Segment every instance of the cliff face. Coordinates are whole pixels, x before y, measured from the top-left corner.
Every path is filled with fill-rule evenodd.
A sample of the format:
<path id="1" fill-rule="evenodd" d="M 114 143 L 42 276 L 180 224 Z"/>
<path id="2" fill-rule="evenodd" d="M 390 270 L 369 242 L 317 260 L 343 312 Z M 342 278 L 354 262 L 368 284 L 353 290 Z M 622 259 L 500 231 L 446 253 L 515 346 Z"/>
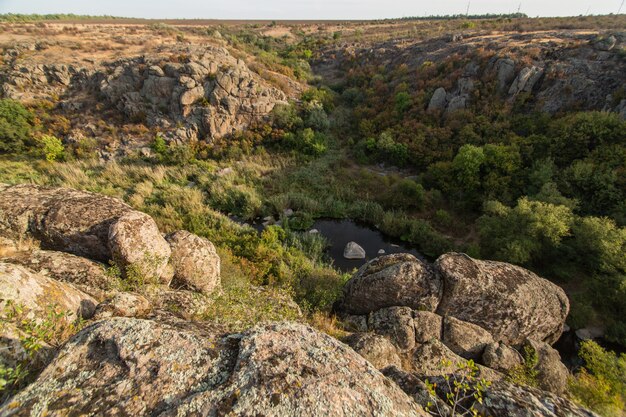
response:
<path id="1" fill-rule="evenodd" d="M 551 113 L 576 110 L 602 110 L 618 112 L 626 118 L 626 102 L 623 89 L 626 71 L 623 49 L 626 36 L 623 32 L 594 33 L 587 31 L 543 31 L 526 33 L 476 33 L 463 36 L 449 36 L 417 42 L 404 39 L 366 45 L 357 44 L 345 45 L 328 49 L 314 67 L 331 81 L 342 82 L 353 76 L 358 77 L 360 68 L 369 66 L 380 69 L 387 76 L 391 76 L 395 84 L 406 83 L 412 93 L 424 89 L 429 93 L 428 109 L 433 111 L 454 112 L 497 98 L 511 103 L 523 96 L 530 109 Z"/>

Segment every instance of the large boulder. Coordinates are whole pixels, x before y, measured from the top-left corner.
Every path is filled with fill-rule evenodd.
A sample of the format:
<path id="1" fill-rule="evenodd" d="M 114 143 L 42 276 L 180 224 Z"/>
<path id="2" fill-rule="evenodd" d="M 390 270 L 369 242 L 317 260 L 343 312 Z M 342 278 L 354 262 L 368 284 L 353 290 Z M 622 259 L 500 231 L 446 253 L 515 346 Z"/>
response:
<path id="1" fill-rule="evenodd" d="M 0 415 L 10 417 L 38 414 L 54 415 L 107 413 L 113 415 L 154 416 L 208 415 L 321 416 L 427 416 L 425 412 L 397 386 L 388 380 L 364 359 L 347 346 L 306 326 L 291 323 L 271 324 L 256 327 L 242 334 L 219 336 L 215 332 L 190 323 L 162 322 L 123 318 L 116 318 L 98 322 L 85 329 L 69 341 L 36 381 L 0 408 Z"/>
<path id="2" fill-rule="evenodd" d="M 447 100 L 447 91 L 442 87 L 438 87 L 435 91 L 432 96 L 428 106 L 428 111 L 441 111 L 446 108 Z"/>
<path id="3" fill-rule="evenodd" d="M 416 343 L 425 343 L 434 339 L 442 339 L 443 318 L 435 313 L 424 311 L 413 311 L 413 320 Z"/>
<path id="4" fill-rule="evenodd" d="M 155 222 L 150 216 L 136 211 L 118 199 L 96 194 L 64 188 L 51 188 L 25 184 L 5 188 L 0 191 L 0 235 L 18 240 L 30 236 L 40 241 L 43 248 L 67 252 L 95 260 L 106 262 L 113 259 L 123 268 L 136 264 L 144 273 L 155 274 L 165 282 L 171 280 L 171 272 L 168 266 L 170 247 L 159 232 Z"/>
<path id="5" fill-rule="evenodd" d="M 426 264 L 410 254 L 394 254 L 377 258 L 362 266 L 353 277 L 349 280 L 344 288 L 341 308 L 348 313 L 355 314 L 366 314 L 383 308 L 397 306 L 406 306 L 418 310 L 434 311 L 438 305 L 442 289 L 440 280 L 430 269 Z"/>
<path id="6" fill-rule="evenodd" d="M 40 250 L 35 250 L 31 252 L 18 252 L 13 254 L 9 257 L 2 259 L 6 262 L 25 266 L 33 271 L 59 281 L 70 283 L 83 291 L 101 301 L 105 298 L 107 291 L 113 290 L 116 284 L 114 280 L 107 272 L 103 264 L 88 259 L 63 252 Z"/>
<path id="7" fill-rule="evenodd" d="M 206 294 L 210 294 L 220 287 L 220 259 L 213 244 L 209 241 L 186 231 L 177 231 L 165 237 L 170 245 L 172 251 L 170 260 L 174 270 L 174 284 L 180 286 L 192 289 Z"/>
<path id="8" fill-rule="evenodd" d="M 50 309 L 54 309 L 58 313 L 69 313 L 64 319 L 69 323 L 80 317 L 87 319 L 93 316 L 97 303 L 95 299 L 68 284 L 60 282 L 34 272 L 22 266 L 0 262 L 0 317 L 4 317 L 9 303 L 22 309 L 25 319 L 31 319 L 37 321 L 47 319 Z"/>
<path id="9" fill-rule="evenodd" d="M 166 240 L 162 237 L 154 220 L 146 214 L 134 210 L 123 215 L 113 223 L 109 229 L 108 241 L 113 261 L 117 264 L 126 275 L 130 274 L 131 267 L 134 274 L 140 274 L 144 279 L 157 281 L 168 286 L 173 276 L 173 271 L 169 263 L 169 258 L 171 254 L 171 250 Z"/>
<path id="10" fill-rule="evenodd" d="M 438 314 L 451 316 L 489 330 L 495 340 L 514 346 L 520 345 L 528 338 L 552 344 L 560 337 L 564 323 L 569 311 L 569 302 L 563 290 L 557 286 L 527 270 L 507 263 L 475 260 L 464 254 L 452 253 L 441 256 L 435 263 L 435 267 L 443 282 L 443 296 L 437 310 Z"/>
<path id="11" fill-rule="evenodd" d="M 446 316 L 443 321 L 443 336 L 442 340 L 445 345 L 458 355 L 466 359 L 479 359 L 487 345 L 493 342 L 493 337 L 488 331 L 474 324 L 462 321 L 450 316 Z"/>

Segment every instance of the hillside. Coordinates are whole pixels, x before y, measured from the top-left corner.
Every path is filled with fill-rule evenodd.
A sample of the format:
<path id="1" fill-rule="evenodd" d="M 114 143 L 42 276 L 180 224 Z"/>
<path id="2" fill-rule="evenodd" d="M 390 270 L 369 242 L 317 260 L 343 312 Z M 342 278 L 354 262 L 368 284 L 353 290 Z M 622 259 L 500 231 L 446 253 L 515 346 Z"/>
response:
<path id="1" fill-rule="evenodd" d="M 508 16 L 339 22 L 148 21 L 132 19 L 59 16 L 57 21 L 13 16 L 0 30 L 0 335 L 0 416 L 88 414 L 143 415 L 407 415 L 562 416 L 623 415 L 626 326 L 626 21 L 625 15 L 543 19 Z"/>

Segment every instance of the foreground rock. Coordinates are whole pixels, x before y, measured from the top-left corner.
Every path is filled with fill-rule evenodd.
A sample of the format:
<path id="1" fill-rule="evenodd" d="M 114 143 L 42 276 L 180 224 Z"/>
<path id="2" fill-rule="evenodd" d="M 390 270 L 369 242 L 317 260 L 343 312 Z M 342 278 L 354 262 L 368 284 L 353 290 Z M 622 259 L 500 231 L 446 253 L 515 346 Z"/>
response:
<path id="1" fill-rule="evenodd" d="M 4 317 L 10 302 L 14 306 L 22 309 L 25 319 L 39 320 L 46 319 L 49 309 L 53 309 L 58 313 L 69 313 L 66 319 L 69 323 L 80 317 L 88 319 L 93 316 L 97 303 L 95 299 L 68 284 L 57 281 L 36 273 L 24 267 L 3 262 L 0 262 L 0 317 Z"/>
<path id="2" fill-rule="evenodd" d="M 17 240 L 30 236 L 40 241 L 43 248 L 66 252 L 103 262 L 113 259 L 122 267 L 136 264 L 143 273 L 154 274 L 164 282 L 169 282 L 172 274 L 168 266 L 170 251 L 169 245 L 161 235 L 154 221 L 150 216 L 136 211 L 118 199 L 96 194 L 64 188 L 52 188 L 26 184 L 6 187 L 0 191 L 0 235 Z"/>
<path id="3" fill-rule="evenodd" d="M 464 254 L 452 253 L 441 256 L 436 262 L 435 267 L 443 281 L 444 290 L 442 299 L 437 310 L 438 314 L 451 316 L 477 325 L 490 331 L 496 341 L 502 341 L 510 345 L 520 345 L 527 338 L 545 342 L 549 344 L 556 342 L 562 333 L 564 323 L 569 311 L 569 302 L 563 290 L 557 286 L 527 270 L 513 265 L 500 262 L 475 260 Z"/>
<path id="4" fill-rule="evenodd" d="M 171 262 L 174 268 L 174 283 L 178 286 L 187 287 L 206 294 L 210 294 L 220 287 L 220 259 L 213 244 L 209 241 L 186 231 L 178 231 L 167 236 L 166 239 L 170 245 L 172 251 Z"/>
<path id="5" fill-rule="evenodd" d="M 107 410 L 107 414 L 142 416 L 212 415 L 316 416 L 423 416 L 427 415 L 414 401 L 347 346 L 306 326 L 289 323 L 258 326 L 242 334 L 220 337 L 213 331 L 185 323 L 158 323 L 144 320 L 119 318 L 102 321 L 90 326 L 71 339 L 36 381 L 9 401 L 0 411 L 3 416 L 27 416 L 35 413 L 60 416 L 70 413 L 91 414 Z"/>
<path id="6" fill-rule="evenodd" d="M 39 250 L 35 250 L 31 252 L 20 252 L 13 254 L 9 257 L 3 259 L 3 261 L 14 264 L 22 265 L 37 273 L 41 274 L 56 280 L 69 283 L 97 299 L 101 301 L 105 298 L 107 291 L 113 288 L 115 284 L 112 277 L 107 274 L 103 264 L 84 258 L 63 252 Z"/>
<path id="7" fill-rule="evenodd" d="M 344 288 L 344 295 L 341 308 L 351 314 L 366 314 L 386 307 L 405 306 L 418 310 L 434 311 L 437 307 L 442 289 L 439 281 L 426 264 L 409 254 L 395 254 L 377 258 L 362 266 L 358 271 L 348 282 Z"/>

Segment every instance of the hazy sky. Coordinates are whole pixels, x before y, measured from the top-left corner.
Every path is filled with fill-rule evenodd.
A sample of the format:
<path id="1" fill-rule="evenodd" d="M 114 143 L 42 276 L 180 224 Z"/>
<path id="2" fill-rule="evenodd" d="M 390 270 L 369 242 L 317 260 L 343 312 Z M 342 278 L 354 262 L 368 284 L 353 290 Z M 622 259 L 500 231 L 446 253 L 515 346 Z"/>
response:
<path id="1" fill-rule="evenodd" d="M 314 1 L 296 0 L 97 0 L 0 0 L 0 13 L 67 13 L 100 15 L 104 14 L 129 17 L 164 18 L 267 19 L 361 19 L 465 13 L 468 4 L 467 0 L 318 0 Z M 604 14 L 617 12 L 623 0 L 522 0 L 520 10 L 531 16 L 570 16 L 584 14 Z M 520 4 L 520 0 L 470 0 L 470 14 L 515 12 Z"/>

